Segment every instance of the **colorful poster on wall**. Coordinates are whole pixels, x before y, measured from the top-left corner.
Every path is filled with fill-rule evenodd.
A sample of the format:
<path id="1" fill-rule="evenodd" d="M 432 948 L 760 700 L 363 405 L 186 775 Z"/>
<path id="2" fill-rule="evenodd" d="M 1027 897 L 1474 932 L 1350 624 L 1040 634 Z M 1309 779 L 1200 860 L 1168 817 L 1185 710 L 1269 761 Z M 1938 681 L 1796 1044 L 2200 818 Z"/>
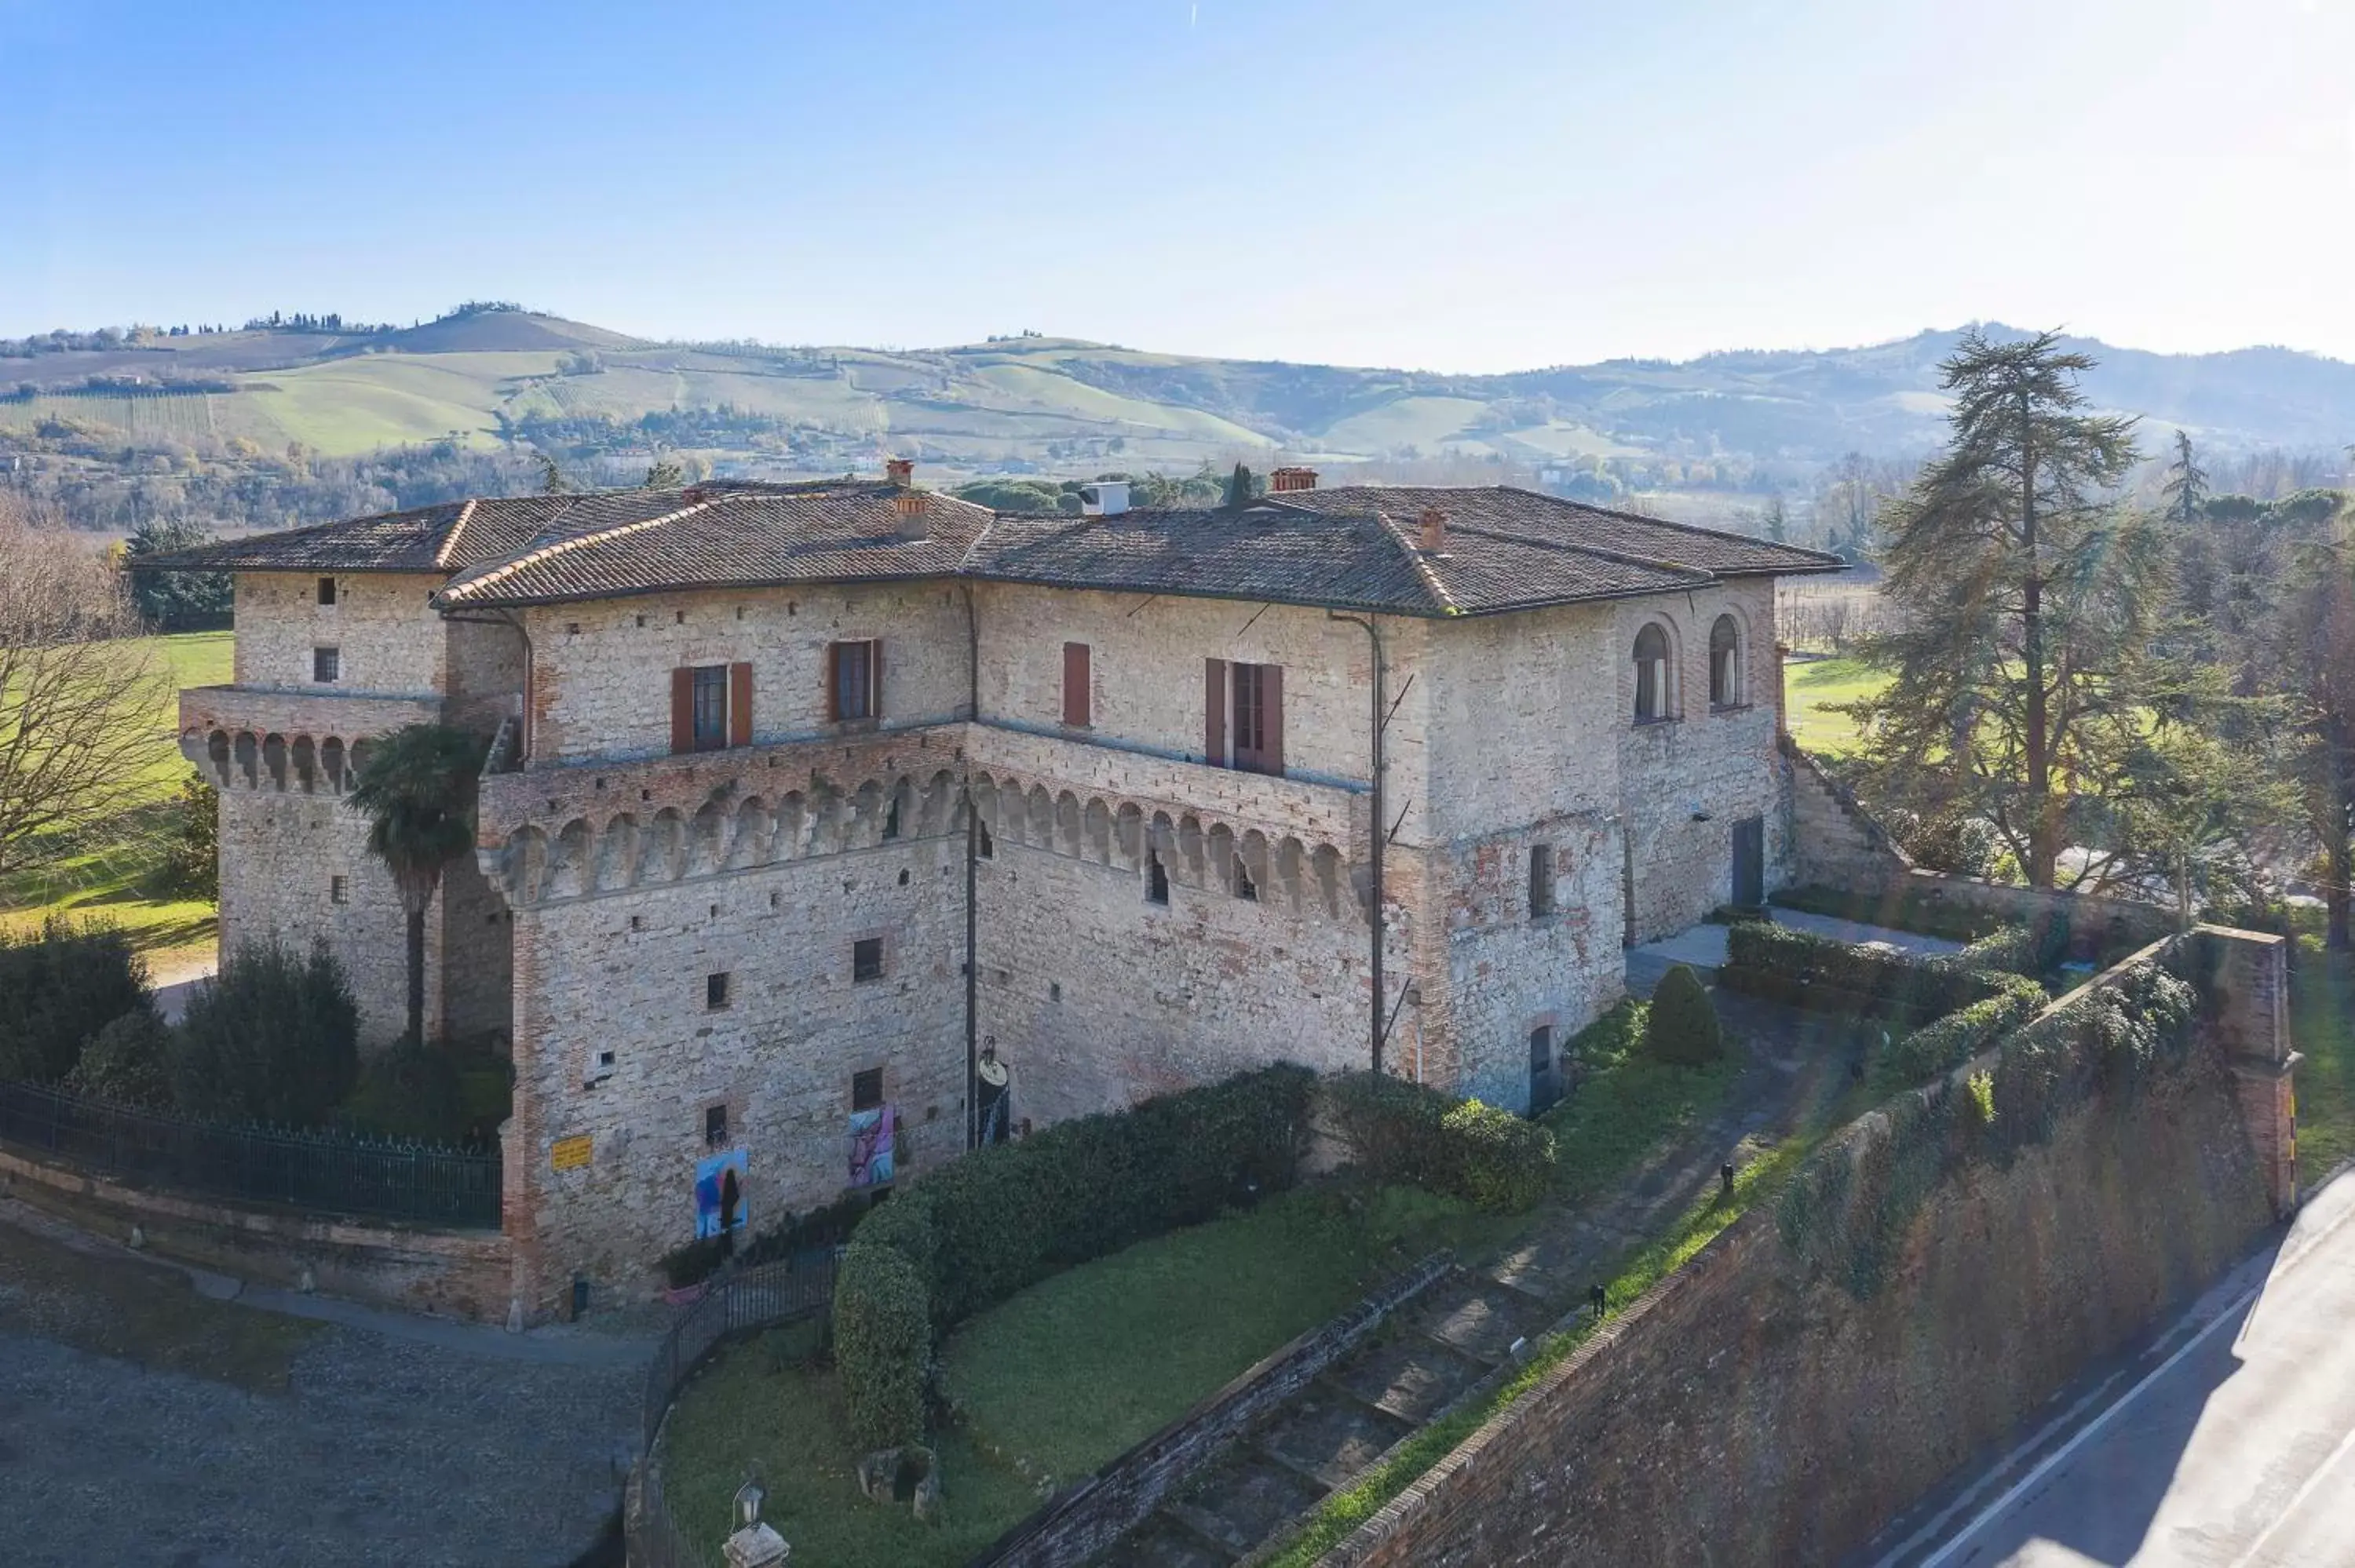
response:
<path id="1" fill-rule="evenodd" d="M 849 1184 L 854 1187 L 869 1187 L 890 1183 L 895 1175 L 895 1107 L 888 1102 L 880 1107 L 851 1113 L 849 1119 L 848 1148 Z"/>
<path id="2" fill-rule="evenodd" d="M 736 1148 L 703 1160 L 697 1164 L 694 1192 L 696 1207 L 696 1238 L 702 1239 L 744 1228 L 748 1222 L 745 1151 Z"/>

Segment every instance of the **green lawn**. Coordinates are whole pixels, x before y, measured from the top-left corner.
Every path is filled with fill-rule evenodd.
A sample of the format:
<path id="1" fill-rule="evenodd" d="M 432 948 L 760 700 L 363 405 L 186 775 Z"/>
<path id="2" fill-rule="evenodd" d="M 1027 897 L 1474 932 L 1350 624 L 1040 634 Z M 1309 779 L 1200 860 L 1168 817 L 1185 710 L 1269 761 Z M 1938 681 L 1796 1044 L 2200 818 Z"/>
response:
<path id="1" fill-rule="evenodd" d="M 2301 1184 L 2311 1184 L 2355 1152 L 2355 956 L 2328 953 L 2320 945 L 2319 911 L 2314 911 L 2314 929 L 2299 933 L 2299 962 L 2291 980 L 2291 1044 L 2304 1057 L 2296 1073 L 2298 1169 Z"/>
<path id="2" fill-rule="evenodd" d="M 962 1325 L 943 1348 L 944 1383 L 977 1440 L 1060 1483 L 1088 1473 L 1158 1429 L 1283 1344 L 1339 1313 L 1369 1287 L 1444 1245 L 1474 1254 L 1516 1232 L 1526 1221 L 1481 1215 L 1455 1200 L 1404 1188 L 1332 1183 L 1285 1193 L 1246 1213 L 1170 1234 L 1052 1277 Z"/>
<path id="3" fill-rule="evenodd" d="M 1841 756 L 1854 748 L 1856 735 L 1853 720 L 1846 715 L 1828 711 L 1831 705 L 1847 703 L 1876 694 L 1887 685 L 1890 676 L 1869 670 L 1854 658 L 1791 661 L 1785 664 L 1785 688 L 1789 708 L 1788 722 L 1793 736 L 1807 751 Z"/>
<path id="4" fill-rule="evenodd" d="M 815 1356 L 808 1329 L 788 1326 L 723 1350 L 686 1390 L 670 1417 L 660 1453 L 671 1516 L 715 1562 L 725 1536 L 734 1491 L 752 1473 L 765 1490 L 763 1516 L 792 1545 L 794 1562 L 836 1568 L 950 1568 L 966 1561 L 1039 1505 L 1039 1496 L 1008 1469 L 984 1462 L 970 1442 L 954 1430 L 933 1438 L 943 1477 L 943 1517 L 937 1527 L 918 1523 L 905 1507 L 888 1508 L 868 1501 L 856 1487 L 838 1381 L 830 1365 Z"/>
<path id="5" fill-rule="evenodd" d="M 148 887 L 181 783 L 192 771 L 173 743 L 160 747 L 144 781 L 145 802 L 111 825 L 27 870 L 0 879 L 0 934 L 14 934 L 35 927 L 51 915 L 109 920 L 123 926 L 159 968 L 182 964 L 211 953 L 218 915 L 210 903 L 155 896 Z M 152 719 L 161 737 L 176 737 L 178 688 L 226 683 L 231 679 L 233 633 L 223 630 L 158 637 L 149 646 L 161 656 L 171 678 Z"/>
<path id="6" fill-rule="evenodd" d="M 1681 1067 L 1653 1061 L 1637 1052 L 1646 1010 L 1643 1003 L 1625 1003 L 1583 1031 L 1571 1045 L 1583 1074 L 1574 1096 L 1542 1118 L 1557 1140 L 1555 1202 L 1573 1205 L 1587 1202 L 1604 1192 L 1671 1135 L 1713 1113 L 1740 1075 L 1742 1065 L 1731 1055 L 1706 1068 Z"/>

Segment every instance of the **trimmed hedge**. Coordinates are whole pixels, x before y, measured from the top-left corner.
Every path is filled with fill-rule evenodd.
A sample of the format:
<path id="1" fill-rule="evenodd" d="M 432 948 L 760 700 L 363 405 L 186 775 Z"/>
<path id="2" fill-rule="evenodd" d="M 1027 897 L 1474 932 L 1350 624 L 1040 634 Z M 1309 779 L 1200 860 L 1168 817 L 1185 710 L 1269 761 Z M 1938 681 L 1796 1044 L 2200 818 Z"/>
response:
<path id="1" fill-rule="evenodd" d="M 1132 1107 L 1059 1123 L 1018 1142 L 976 1150 L 927 1175 L 870 1210 L 851 1233 L 835 1289 L 837 1354 L 859 1440 L 871 1448 L 915 1439 L 934 1331 L 945 1330 L 1055 1272 L 1286 1189 L 1296 1180 L 1316 1075 L 1306 1068 L 1280 1065 Z M 921 1333 L 908 1329 L 910 1302 Z"/>
<path id="2" fill-rule="evenodd" d="M 929 1369 L 931 1335 L 924 1286 L 914 1266 L 892 1246 L 855 1241 L 845 1252 L 837 1272 L 834 1324 L 834 1353 L 845 1396 L 848 1424 L 853 1439 L 864 1452 L 919 1442 L 924 1427 L 924 1389 Z"/>
<path id="3" fill-rule="evenodd" d="M 1550 1181 L 1556 1151 L 1550 1129 L 1476 1100 L 1458 1102 L 1442 1092 L 1390 1075 L 1359 1071 L 1337 1075 L 1325 1082 L 1326 1104 L 1339 1131 L 1355 1150 L 1359 1166 L 1379 1182 L 1405 1184 L 1456 1196 L 1494 1212 L 1519 1212 L 1536 1204 Z"/>
<path id="4" fill-rule="evenodd" d="M 1890 1041 L 1872 1051 L 1869 1075 L 1873 1088 L 1885 1093 L 1923 1084 L 1967 1062 L 2000 1038 L 2028 1022 L 2049 1003 L 2045 990 L 2024 976 L 1997 972 L 1990 977 L 1998 987 L 1995 993 Z"/>
<path id="5" fill-rule="evenodd" d="M 65 1077 L 75 1066 L 85 1044 L 126 1014 L 153 1012 L 154 1002 L 145 965 L 121 927 L 101 923 L 79 923 L 53 916 L 34 934 L 13 939 L 0 936 L 0 1078 L 51 1085 Z"/>
<path id="6" fill-rule="evenodd" d="M 1646 1017 L 1643 1039 L 1645 1053 L 1657 1060 L 1678 1065 L 1706 1066 L 1722 1054 L 1722 1030 L 1716 1010 L 1696 973 L 1687 965 L 1673 965 L 1657 985 Z"/>
<path id="7" fill-rule="evenodd" d="M 1728 929 L 1729 958 L 1719 977 L 1722 985 L 1798 1006 L 1897 1020 L 1912 1026 L 1949 1014 L 1996 993 L 2002 986 L 1993 974 L 1960 955 L 1932 959 L 1842 942 L 1779 926 L 1745 924 Z"/>

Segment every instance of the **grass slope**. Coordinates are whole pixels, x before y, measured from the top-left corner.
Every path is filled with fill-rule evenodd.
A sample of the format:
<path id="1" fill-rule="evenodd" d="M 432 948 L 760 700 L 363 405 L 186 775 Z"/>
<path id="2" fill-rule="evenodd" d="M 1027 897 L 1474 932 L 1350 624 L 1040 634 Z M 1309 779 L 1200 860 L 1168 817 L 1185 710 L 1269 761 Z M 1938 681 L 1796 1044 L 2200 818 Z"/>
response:
<path id="1" fill-rule="evenodd" d="M 1831 711 L 1834 705 L 1848 704 L 1884 690 L 1891 677 L 1867 668 L 1852 658 L 1792 661 L 1785 667 L 1785 688 L 1789 709 L 1789 725 L 1794 737 L 1808 751 L 1837 757 L 1853 751 L 1858 737 L 1854 721 L 1847 715 Z"/>
<path id="2" fill-rule="evenodd" d="M 157 969 L 173 969 L 210 956 L 217 930 L 217 908 L 208 902 L 158 896 L 149 889 L 173 802 L 191 769 L 174 747 L 160 746 L 144 780 L 146 801 L 104 832 L 96 833 L 26 870 L 0 879 L 0 933 L 17 935 L 54 915 L 111 921 L 122 925 Z M 231 678 L 233 633 L 224 630 L 161 637 L 145 645 L 163 659 L 172 679 L 151 719 L 161 737 L 174 736 L 177 727 L 177 690 L 184 686 L 225 683 Z"/>

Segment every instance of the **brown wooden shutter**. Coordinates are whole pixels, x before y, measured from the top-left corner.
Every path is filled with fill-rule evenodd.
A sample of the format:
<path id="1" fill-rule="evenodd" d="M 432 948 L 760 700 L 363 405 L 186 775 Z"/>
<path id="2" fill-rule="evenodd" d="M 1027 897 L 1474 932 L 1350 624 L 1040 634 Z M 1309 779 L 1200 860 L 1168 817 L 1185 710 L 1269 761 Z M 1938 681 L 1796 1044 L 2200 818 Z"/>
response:
<path id="1" fill-rule="evenodd" d="M 750 662 L 731 663 L 730 674 L 729 743 L 732 747 L 751 745 L 752 735 L 752 667 Z"/>
<path id="2" fill-rule="evenodd" d="M 866 643 L 868 653 L 868 710 L 867 717 L 879 720 L 884 715 L 884 673 L 881 640 L 878 639 Z"/>
<path id="3" fill-rule="evenodd" d="M 1225 766 L 1227 689 L 1227 664 L 1222 659 L 1206 659 L 1205 694 L 1205 759 L 1212 766 Z"/>
<path id="4" fill-rule="evenodd" d="M 838 722 L 843 717 L 840 707 L 842 643 L 827 644 L 825 672 L 826 694 L 825 710 L 828 722 Z"/>
<path id="5" fill-rule="evenodd" d="M 694 750 L 693 671 L 691 667 L 682 666 L 674 668 L 671 687 L 671 746 L 674 754 L 690 753 Z"/>
<path id="6" fill-rule="evenodd" d="M 1282 776 L 1284 771 L 1284 714 L 1282 666 L 1269 664 L 1260 666 L 1263 735 L 1260 757 L 1262 769 L 1270 775 Z"/>
<path id="7" fill-rule="evenodd" d="M 1091 723 L 1091 652 L 1088 644 L 1067 641 L 1063 646 L 1063 668 L 1062 720 L 1066 726 L 1087 727 Z"/>

